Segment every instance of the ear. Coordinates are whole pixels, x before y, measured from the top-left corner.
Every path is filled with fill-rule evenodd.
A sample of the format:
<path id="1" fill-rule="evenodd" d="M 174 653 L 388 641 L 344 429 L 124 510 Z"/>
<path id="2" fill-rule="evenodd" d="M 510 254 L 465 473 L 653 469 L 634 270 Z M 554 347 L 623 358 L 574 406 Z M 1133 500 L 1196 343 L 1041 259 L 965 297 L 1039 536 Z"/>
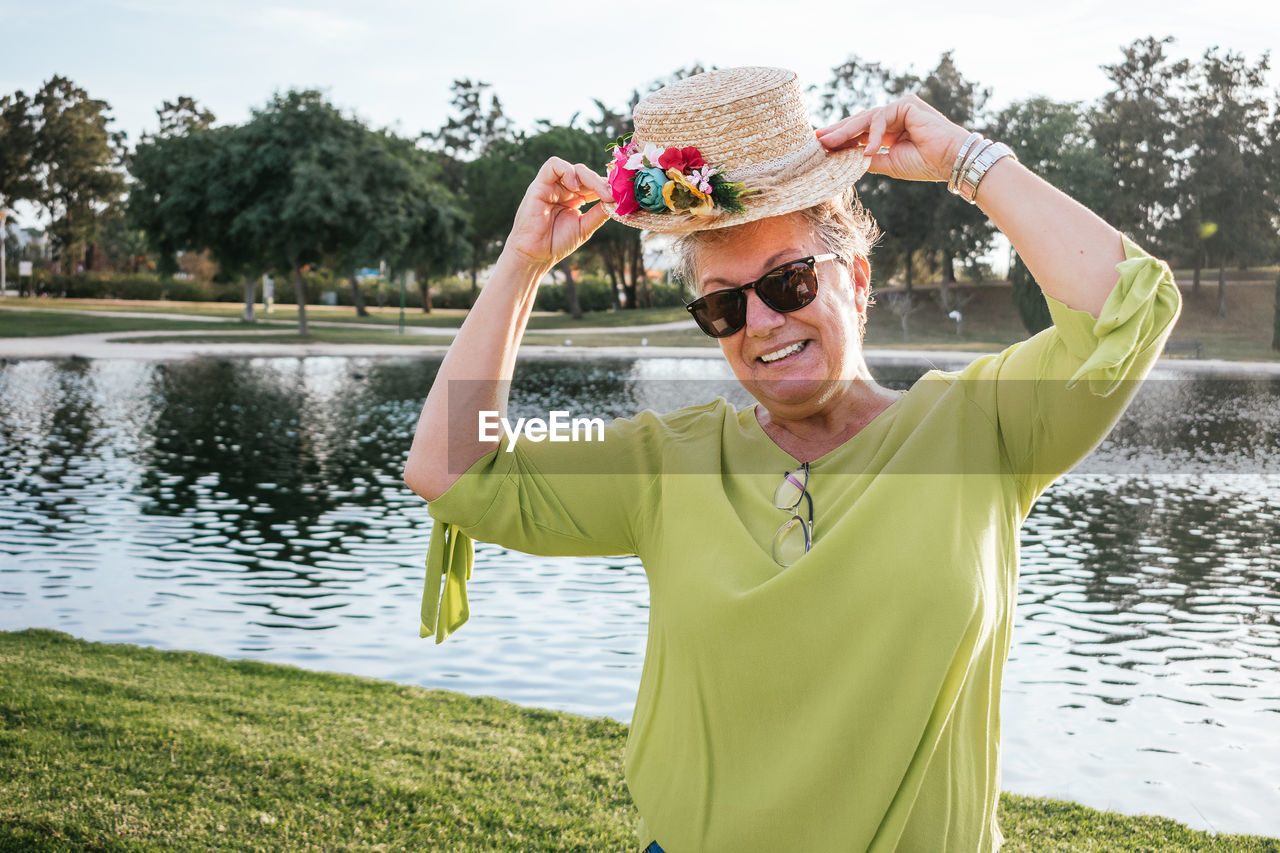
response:
<path id="1" fill-rule="evenodd" d="M 854 286 L 855 300 L 860 311 L 865 311 L 870 289 L 870 267 L 868 259 L 864 257 L 855 257 L 849 262 Z"/>

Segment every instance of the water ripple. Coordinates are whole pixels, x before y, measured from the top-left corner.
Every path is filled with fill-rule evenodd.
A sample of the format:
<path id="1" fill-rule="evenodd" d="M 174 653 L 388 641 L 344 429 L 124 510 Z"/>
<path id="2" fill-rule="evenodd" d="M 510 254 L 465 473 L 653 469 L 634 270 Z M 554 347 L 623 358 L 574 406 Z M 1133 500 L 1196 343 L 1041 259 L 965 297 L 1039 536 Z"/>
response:
<path id="1" fill-rule="evenodd" d="M 432 525 L 424 506 L 399 480 L 416 418 L 437 366 L 433 361 L 313 358 L 159 363 L 29 361 L 0 365 L 0 626 L 49 626 L 91 639 L 207 651 L 499 696 L 528 704 L 629 719 L 646 645 L 648 597 L 643 569 L 636 559 L 545 559 L 479 543 L 470 624 L 440 649 L 417 636 L 424 554 Z M 1148 383 L 1116 430 L 1079 469 L 1044 493 L 1023 528 L 1019 605 L 1002 706 L 1004 783 L 1011 790 L 1062 796 L 1101 806 L 1168 814 L 1197 826 L 1280 835 L 1280 726 L 1280 386 L 1274 380 L 1197 378 Z M 714 360 L 650 360 L 522 364 L 511 404 L 515 415 L 565 408 L 611 416 L 702 401 L 718 393 L 747 402 L 734 381 Z M 887 376 L 901 386 L 915 376 Z"/>

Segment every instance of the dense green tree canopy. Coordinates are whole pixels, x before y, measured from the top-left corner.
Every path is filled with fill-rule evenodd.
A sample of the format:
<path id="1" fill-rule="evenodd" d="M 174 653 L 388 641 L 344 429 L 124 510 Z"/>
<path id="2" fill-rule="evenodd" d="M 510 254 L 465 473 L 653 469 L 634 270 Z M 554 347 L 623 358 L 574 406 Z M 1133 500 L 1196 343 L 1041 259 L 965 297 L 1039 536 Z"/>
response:
<path id="1" fill-rule="evenodd" d="M 1096 210 L 1105 203 L 1110 186 L 1110 173 L 1105 159 L 1090 135 L 1087 109 L 1080 104 L 1054 101 L 1044 97 L 1035 97 L 1008 105 L 992 118 L 991 135 L 1009 144 L 1026 166 L 1086 206 Z M 1051 325 L 1047 302 L 1021 259 L 1015 256 L 1009 271 L 1013 300 L 1025 327 L 1032 334 Z"/>
<path id="2" fill-rule="evenodd" d="M 593 118 L 576 114 L 563 126 L 544 120 L 527 129 L 514 127 L 491 84 L 470 78 L 453 81 L 450 115 L 442 127 L 411 140 L 368 127 L 311 90 L 280 93 L 242 124 L 222 125 L 192 97 L 181 95 L 158 108 L 159 128 L 122 159 L 122 136 L 111 131 L 108 106 L 63 77 L 53 77 L 37 93 L 0 95 L 0 211 L 23 199 L 43 207 L 62 269 L 93 265 L 95 244 L 133 268 L 139 264 L 141 232 L 162 272 L 173 272 L 177 253 L 208 251 L 225 279 L 241 276 L 246 284 L 246 317 L 252 317 L 253 280 L 268 270 L 288 271 L 300 291 L 299 328 L 306 330 L 301 268 L 322 265 L 343 275 L 382 262 L 419 273 L 424 311 L 430 308 L 429 279 L 470 267 L 474 294 L 481 271 L 500 251 L 523 193 L 542 163 L 553 155 L 605 170 L 608 144 L 627 133 L 640 94 L 704 69 L 691 64 L 632 92 L 621 107 L 596 98 Z M 1268 56 L 1255 60 L 1214 48 L 1195 61 L 1177 58 L 1170 38 L 1147 37 L 1123 48 L 1119 60 L 1103 67 L 1110 89 L 1093 104 L 1073 104 L 1032 97 L 991 111 L 988 90 L 964 75 L 949 51 L 926 73 L 896 69 L 854 56 L 834 69 L 830 80 L 812 94 L 824 124 L 913 91 L 957 122 L 1011 144 L 1024 163 L 1152 250 L 1193 269 L 1197 286 L 1202 266 L 1219 269 L 1219 310 L 1225 310 L 1224 268 L 1274 262 L 1280 255 L 1280 98 L 1267 87 Z M 867 176 L 860 183 L 861 196 L 886 233 L 872 263 L 876 282 L 913 284 L 923 274 L 947 282 L 990 261 L 995 231 L 979 210 L 952 197 L 940 185 Z M 648 281 L 640 232 L 608 221 L 587 246 L 559 268 L 573 307 L 575 272 L 602 273 L 612 281 L 615 306 L 645 305 Z M 1049 322 L 1043 299 L 1016 255 L 1010 269 L 1014 298 L 1030 330 Z M 128 187 L 127 219 L 114 208 Z M 357 311 L 361 294 L 351 275 Z"/>
<path id="3" fill-rule="evenodd" d="M 6 209 L 16 201 L 33 201 L 39 199 L 40 189 L 39 175 L 35 147 L 35 129 L 31 112 L 32 107 L 30 99 L 20 90 L 13 94 L 0 97 L 0 212 Z"/>
<path id="4" fill-rule="evenodd" d="M 123 188 L 123 179 L 119 168 L 123 153 L 123 135 L 109 131 L 109 105 L 104 101 L 90 98 L 87 92 L 65 78 L 55 75 L 33 98 L 34 134 L 33 156 L 41 172 L 41 188 L 38 199 L 53 220 L 50 228 L 56 250 L 69 267 L 78 247 L 92 243 L 97 231 L 100 215 L 108 205 L 118 202 Z"/>

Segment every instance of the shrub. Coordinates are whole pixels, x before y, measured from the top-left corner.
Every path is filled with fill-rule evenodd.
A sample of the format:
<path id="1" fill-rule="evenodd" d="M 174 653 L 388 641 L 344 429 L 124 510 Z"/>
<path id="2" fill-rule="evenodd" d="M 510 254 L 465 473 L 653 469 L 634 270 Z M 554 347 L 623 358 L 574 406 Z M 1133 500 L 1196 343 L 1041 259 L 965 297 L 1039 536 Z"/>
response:
<path id="1" fill-rule="evenodd" d="M 431 299 L 433 308 L 455 308 L 468 309 L 472 307 L 474 300 L 472 296 L 470 280 L 454 276 L 431 282 Z M 416 287 L 412 294 L 415 307 L 421 307 L 420 296 Z"/>
<path id="2" fill-rule="evenodd" d="M 583 276 L 577 282 L 577 289 L 579 304 L 582 311 L 606 311 L 613 307 L 612 287 L 608 280 L 597 276 Z M 535 310 L 548 311 L 569 312 L 568 299 L 565 285 L 561 283 L 540 285 L 534 306 Z"/>
<path id="3" fill-rule="evenodd" d="M 158 300 L 163 299 L 182 301 L 212 301 L 219 298 L 226 285 L 200 283 L 193 280 L 166 279 L 155 275 L 104 273 L 77 273 L 62 275 L 52 275 L 46 280 L 38 280 L 38 292 L 69 298 L 77 298 Z"/>

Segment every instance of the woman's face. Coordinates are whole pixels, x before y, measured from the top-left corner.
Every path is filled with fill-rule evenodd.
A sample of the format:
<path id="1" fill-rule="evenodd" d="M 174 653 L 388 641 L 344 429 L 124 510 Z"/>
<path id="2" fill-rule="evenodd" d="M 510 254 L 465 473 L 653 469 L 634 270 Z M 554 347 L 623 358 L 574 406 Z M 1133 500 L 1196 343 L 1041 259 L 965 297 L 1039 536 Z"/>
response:
<path id="1" fill-rule="evenodd" d="M 745 328 L 718 341 L 739 382 L 775 417 L 800 418 L 819 413 L 853 378 L 866 373 L 862 362 L 859 315 L 865 313 L 870 271 L 865 259 L 857 258 L 847 265 L 835 260 L 817 264 L 818 290 L 814 301 L 795 312 L 779 313 L 766 306 L 752 288 L 747 291 L 747 319 Z M 699 287 L 702 294 L 752 281 L 782 263 L 828 252 L 801 214 L 793 213 L 730 229 L 702 247 L 698 254 Z"/>

